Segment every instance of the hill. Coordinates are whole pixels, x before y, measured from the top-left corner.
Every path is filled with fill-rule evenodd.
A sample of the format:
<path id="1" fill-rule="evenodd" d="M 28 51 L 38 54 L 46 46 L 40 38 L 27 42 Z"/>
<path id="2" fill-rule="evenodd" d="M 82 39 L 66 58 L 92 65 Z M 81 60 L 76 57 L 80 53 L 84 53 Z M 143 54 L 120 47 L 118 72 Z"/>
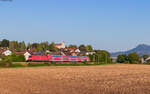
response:
<path id="1" fill-rule="evenodd" d="M 146 54 L 150 55 L 150 45 L 142 44 L 138 45 L 137 47 L 127 51 L 118 52 L 112 53 L 111 54 L 112 57 L 116 57 L 120 54 L 127 54 L 125 55 L 132 53 L 132 52 L 136 52 L 141 56 L 145 54 Z"/>

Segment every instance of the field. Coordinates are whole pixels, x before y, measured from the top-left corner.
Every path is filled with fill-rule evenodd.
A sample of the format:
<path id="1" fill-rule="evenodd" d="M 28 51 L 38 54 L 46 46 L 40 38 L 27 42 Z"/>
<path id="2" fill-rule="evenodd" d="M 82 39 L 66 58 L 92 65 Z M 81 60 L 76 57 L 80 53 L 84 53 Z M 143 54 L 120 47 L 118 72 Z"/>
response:
<path id="1" fill-rule="evenodd" d="M 150 65 L 133 65 L 115 64 L 113 65 L 89 66 L 53 66 L 47 67 L 25 68 L 4 68 L 0 69 L 0 94 L 150 94 Z"/>

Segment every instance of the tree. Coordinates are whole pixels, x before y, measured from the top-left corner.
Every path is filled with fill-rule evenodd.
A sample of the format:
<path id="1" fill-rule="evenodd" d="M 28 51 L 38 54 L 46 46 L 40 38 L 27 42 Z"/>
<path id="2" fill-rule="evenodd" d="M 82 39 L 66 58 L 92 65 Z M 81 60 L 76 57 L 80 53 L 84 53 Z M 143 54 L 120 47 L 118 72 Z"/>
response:
<path id="1" fill-rule="evenodd" d="M 122 54 L 117 57 L 117 62 L 120 63 L 127 63 L 128 61 L 128 56 L 124 54 Z"/>
<path id="2" fill-rule="evenodd" d="M 133 53 L 132 53 L 128 55 L 128 59 L 131 65 L 132 64 L 136 64 L 140 62 L 140 56 L 135 52 Z"/>
<path id="3" fill-rule="evenodd" d="M 3 56 L 2 59 L 2 61 L 0 61 L 0 66 L 5 67 L 10 67 L 12 64 L 12 60 L 10 56 L 6 57 L 7 56 Z"/>
<path id="4" fill-rule="evenodd" d="M 47 41 L 45 42 L 40 43 L 40 47 L 41 46 L 43 50 L 48 50 L 49 48 L 49 43 Z"/>
<path id="5" fill-rule="evenodd" d="M 93 51 L 93 49 L 92 45 L 87 45 L 86 48 L 87 51 L 89 52 Z"/>
<path id="6" fill-rule="evenodd" d="M 9 49 L 13 51 L 15 50 L 15 41 L 10 41 L 9 44 Z"/>
<path id="7" fill-rule="evenodd" d="M 23 51 L 26 49 L 26 46 L 24 41 L 20 43 L 20 50 Z"/>
<path id="8" fill-rule="evenodd" d="M 57 51 L 57 49 L 54 42 L 52 42 L 49 46 L 49 50 L 55 52 Z"/>
<path id="9" fill-rule="evenodd" d="M 19 46 L 19 42 L 18 41 L 14 41 L 14 47 L 18 52 L 20 48 Z"/>
<path id="10" fill-rule="evenodd" d="M 32 48 L 32 46 L 30 42 L 29 44 L 28 42 L 27 47 L 28 50 Z"/>
<path id="11" fill-rule="evenodd" d="M 37 49 L 39 45 L 38 43 L 33 43 L 32 46 L 32 48 L 36 48 Z"/>
<path id="12" fill-rule="evenodd" d="M 77 48 L 77 45 L 72 45 L 72 44 L 67 47 L 69 48 Z"/>
<path id="13" fill-rule="evenodd" d="M 87 47 L 83 44 L 79 46 L 79 50 L 85 52 L 87 51 L 86 48 Z"/>
<path id="14" fill-rule="evenodd" d="M 9 40 L 5 39 L 4 38 L 1 42 L 1 47 L 9 47 Z"/>

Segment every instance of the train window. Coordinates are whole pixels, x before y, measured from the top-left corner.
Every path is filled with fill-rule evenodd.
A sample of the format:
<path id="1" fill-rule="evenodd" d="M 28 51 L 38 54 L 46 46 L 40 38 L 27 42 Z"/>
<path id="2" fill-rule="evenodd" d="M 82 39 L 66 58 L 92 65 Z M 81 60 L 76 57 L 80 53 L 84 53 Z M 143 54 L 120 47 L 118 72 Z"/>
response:
<path id="1" fill-rule="evenodd" d="M 87 58 L 85 55 L 83 58 Z"/>
<path id="2" fill-rule="evenodd" d="M 60 59 L 53 59 L 56 60 L 62 60 Z"/>
<path id="3" fill-rule="evenodd" d="M 71 59 L 72 61 L 76 61 L 76 59 Z"/>
<path id="4" fill-rule="evenodd" d="M 61 56 L 52 56 L 55 57 L 63 57 Z"/>
<path id="5" fill-rule="evenodd" d="M 32 58 L 32 56 L 29 56 L 29 58 Z"/>

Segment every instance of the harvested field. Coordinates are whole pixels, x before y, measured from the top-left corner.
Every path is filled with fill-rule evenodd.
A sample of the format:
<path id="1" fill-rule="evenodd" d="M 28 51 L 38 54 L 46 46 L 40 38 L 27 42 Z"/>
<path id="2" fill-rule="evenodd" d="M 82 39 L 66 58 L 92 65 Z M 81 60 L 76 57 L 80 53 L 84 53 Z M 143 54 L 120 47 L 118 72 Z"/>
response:
<path id="1" fill-rule="evenodd" d="M 118 65 L 91 66 L 77 66 L 57 67 L 53 66 L 49 67 L 27 68 L 20 68 L 0 69 L 0 94 L 150 94 L 150 65 L 127 65 L 121 64 L 123 65 L 116 64 Z"/>

